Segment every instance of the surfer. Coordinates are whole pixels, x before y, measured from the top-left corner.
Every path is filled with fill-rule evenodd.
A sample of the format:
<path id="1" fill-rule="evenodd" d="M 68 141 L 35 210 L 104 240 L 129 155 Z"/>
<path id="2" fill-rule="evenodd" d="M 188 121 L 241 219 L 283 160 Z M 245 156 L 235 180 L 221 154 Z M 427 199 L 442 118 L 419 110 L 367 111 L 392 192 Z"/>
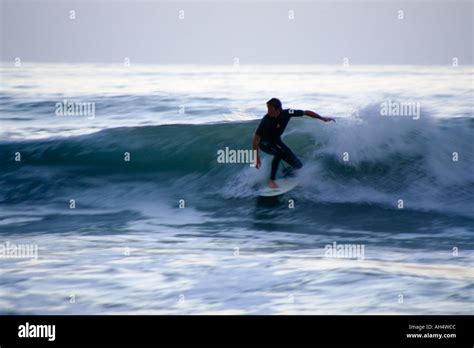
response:
<path id="1" fill-rule="evenodd" d="M 290 170 L 296 170 L 302 168 L 302 163 L 291 150 L 291 149 L 282 142 L 281 137 L 291 117 L 300 117 L 305 115 L 325 122 L 332 121 L 336 121 L 332 118 L 321 116 L 314 112 L 309 110 L 304 110 L 282 109 L 282 105 L 280 99 L 273 98 L 266 102 L 268 112 L 261 121 L 253 137 L 253 149 L 256 153 L 256 168 L 258 169 L 261 165 L 259 153 L 259 149 L 266 153 L 274 156 L 273 158 L 269 183 L 269 188 L 278 188 L 275 180 L 279 164 L 282 159 L 291 166 Z"/>

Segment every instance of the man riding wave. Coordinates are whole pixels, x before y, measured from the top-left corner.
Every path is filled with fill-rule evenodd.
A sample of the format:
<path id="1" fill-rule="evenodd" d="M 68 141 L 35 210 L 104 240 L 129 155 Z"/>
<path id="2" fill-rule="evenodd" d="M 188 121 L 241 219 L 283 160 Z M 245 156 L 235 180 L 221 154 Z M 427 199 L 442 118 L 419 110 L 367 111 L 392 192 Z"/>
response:
<path id="1" fill-rule="evenodd" d="M 289 164 L 292 169 L 296 170 L 302 168 L 302 163 L 291 150 L 291 149 L 282 142 L 281 137 L 291 117 L 300 117 L 305 115 L 325 122 L 332 121 L 336 122 L 333 118 L 321 116 L 314 112 L 309 110 L 304 110 L 282 109 L 282 105 L 280 100 L 276 98 L 272 98 L 267 103 L 267 108 L 268 112 L 261 121 L 253 137 L 253 148 L 256 152 L 256 168 L 258 169 L 261 165 L 259 153 L 259 149 L 273 156 L 271 172 L 269 184 L 269 188 L 277 188 L 276 180 L 276 175 L 280 161 L 283 160 Z"/>

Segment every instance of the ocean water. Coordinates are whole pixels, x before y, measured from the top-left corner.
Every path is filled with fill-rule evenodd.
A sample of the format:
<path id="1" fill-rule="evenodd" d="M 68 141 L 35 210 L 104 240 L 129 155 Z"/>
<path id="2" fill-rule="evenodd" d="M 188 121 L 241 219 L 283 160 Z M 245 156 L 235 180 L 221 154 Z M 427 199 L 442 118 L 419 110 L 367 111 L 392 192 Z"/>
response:
<path id="1" fill-rule="evenodd" d="M 0 314 L 472 314 L 474 306 L 474 170 L 473 67 L 469 66 L 197 66 L 24 63 L 20 68 L 4 62 L 1 69 L 0 134 Z M 266 111 L 265 101 L 278 96 L 287 108 L 309 109 L 337 119 L 337 123 L 325 123 L 305 117 L 291 120 L 283 139 L 303 161 L 299 186 L 286 195 L 272 199 L 257 198 L 256 188 L 268 179 L 270 158 L 263 156 L 263 168 L 257 170 L 247 164 L 217 163 L 218 149 L 250 149 L 253 132 Z M 64 101 L 94 103 L 94 115 L 58 116 L 56 104 Z M 401 116 L 381 116 L 381 104 L 415 104 L 419 112 Z M 11 246 L 36 245 L 37 258 L 14 257 L 5 251 Z M 340 246 L 358 253 L 331 253 Z"/>

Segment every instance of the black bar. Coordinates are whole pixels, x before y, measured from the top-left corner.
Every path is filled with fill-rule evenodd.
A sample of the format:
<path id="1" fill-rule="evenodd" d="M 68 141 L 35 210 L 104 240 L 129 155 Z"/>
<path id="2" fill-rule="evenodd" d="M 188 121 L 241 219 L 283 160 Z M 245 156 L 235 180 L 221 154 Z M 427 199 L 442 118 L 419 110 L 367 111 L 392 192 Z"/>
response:
<path id="1" fill-rule="evenodd" d="M 198 344 L 213 345 L 244 344 L 248 345 L 281 344 L 290 346 L 303 345 L 315 346 L 319 344 L 331 345 L 384 344 L 394 345 L 427 346 L 442 345 L 452 347 L 473 347 L 474 316 L 429 316 L 381 315 L 379 316 L 0 316 L 0 348 L 21 346 L 96 345 L 115 345 L 122 344 L 136 346 L 147 344 L 179 344 L 194 345 Z M 47 338 L 19 337 L 19 327 L 28 323 L 30 330 L 32 325 L 55 325 L 55 340 L 50 342 Z M 431 337 L 417 338 L 407 338 L 407 334 L 455 334 L 456 338 L 450 337 L 435 338 Z M 442 329 L 436 325 L 449 325 Z"/>

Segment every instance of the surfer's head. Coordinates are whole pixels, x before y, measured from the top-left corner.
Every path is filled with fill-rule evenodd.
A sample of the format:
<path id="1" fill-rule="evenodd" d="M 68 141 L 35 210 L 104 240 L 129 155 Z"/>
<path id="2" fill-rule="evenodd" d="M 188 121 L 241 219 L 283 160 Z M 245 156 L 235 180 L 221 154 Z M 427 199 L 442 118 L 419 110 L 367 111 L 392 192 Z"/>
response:
<path id="1" fill-rule="evenodd" d="M 282 105 L 280 100 L 276 98 L 273 98 L 268 101 L 267 102 L 268 115 L 271 117 L 276 117 L 279 115 L 282 108 Z"/>

